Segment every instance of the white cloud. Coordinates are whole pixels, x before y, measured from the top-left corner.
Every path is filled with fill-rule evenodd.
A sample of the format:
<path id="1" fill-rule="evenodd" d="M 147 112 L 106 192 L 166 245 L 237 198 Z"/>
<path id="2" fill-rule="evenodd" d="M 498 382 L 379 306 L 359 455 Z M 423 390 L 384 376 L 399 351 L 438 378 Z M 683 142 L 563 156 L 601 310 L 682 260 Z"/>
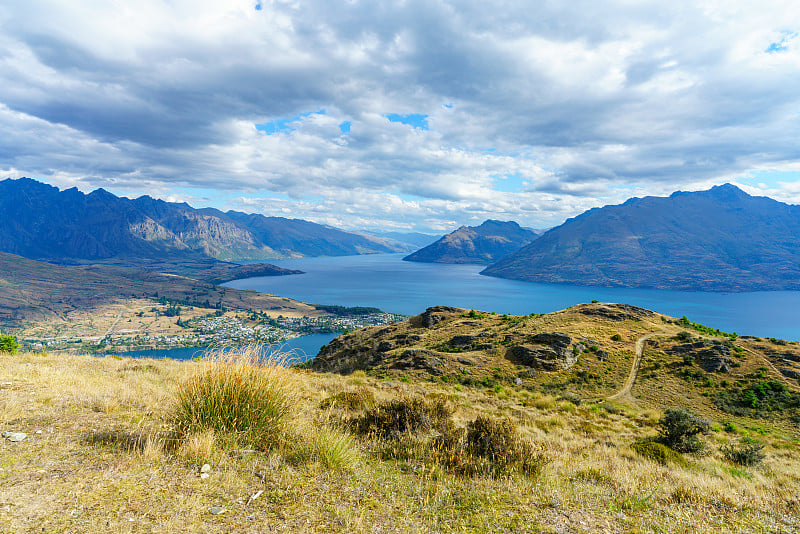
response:
<path id="1" fill-rule="evenodd" d="M 794 180 L 757 187 L 758 170 L 791 169 L 800 164 L 796 140 L 800 135 L 800 11 L 793 2 L 717 2 L 577 2 L 534 5 L 512 2 L 459 2 L 410 0 L 406 2 L 262 2 L 258 11 L 253 1 L 212 2 L 144 0 L 134 3 L 33 1 L 0 7 L 0 129 L 0 168 L 4 174 L 38 176 L 58 186 L 103 187 L 129 193 L 158 193 L 173 198 L 205 198 L 199 191 L 218 190 L 241 198 L 237 205 L 271 214 L 276 210 L 347 227 L 427 228 L 441 230 L 487 217 L 516 220 L 531 226 L 552 225 L 589 207 L 621 201 L 631 195 L 660 194 L 733 180 L 788 200 L 800 200 Z M 389 113 L 428 115 L 428 131 L 387 120 Z M 298 116 L 289 130 L 267 135 L 254 125 Z M 525 184 L 516 192 L 497 191 L 504 175 L 521 176 Z M 350 122 L 349 134 L 339 130 L 342 122 Z"/>

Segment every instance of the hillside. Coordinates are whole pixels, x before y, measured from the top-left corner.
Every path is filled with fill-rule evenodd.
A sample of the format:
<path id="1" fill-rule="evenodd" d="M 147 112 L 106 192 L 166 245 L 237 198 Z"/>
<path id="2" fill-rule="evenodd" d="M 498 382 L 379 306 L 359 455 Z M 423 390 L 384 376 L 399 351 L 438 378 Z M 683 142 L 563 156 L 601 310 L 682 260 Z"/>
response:
<path id="1" fill-rule="evenodd" d="M 800 351 L 794 343 L 731 337 L 636 307 L 595 303 L 541 316 L 498 316 L 467 310 L 434 307 L 406 323 L 358 331 L 331 343 L 316 367 L 329 367 L 347 374 L 252 366 L 245 352 L 217 363 L 38 354 L 0 355 L 0 410 L 4 439 L 0 439 L 0 530 L 7 532 L 251 532 L 264 530 L 292 532 L 519 532 L 523 533 L 668 532 L 797 532 L 800 527 L 800 462 L 797 426 L 786 414 L 732 414 L 715 408 L 712 400 L 754 381 L 785 384 L 783 403 L 796 398 L 797 389 L 771 367 L 775 361 L 787 366 Z M 198 407 L 200 385 L 243 372 L 247 380 L 231 382 L 236 393 L 264 386 L 284 408 L 279 423 L 255 421 L 239 433 L 216 426 L 226 415 L 207 411 L 192 428 L 182 427 L 179 396 Z M 654 444 L 665 408 L 688 407 L 714 419 L 701 454 L 682 454 Z M 528 347 L 542 362 L 553 362 L 544 355 L 560 352 L 568 336 L 567 353 L 577 357 L 569 368 L 553 371 L 505 359 L 513 346 Z M 736 465 L 726 453 L 727 447 L 741 447 L 748 438 L 763 444 L 764 460 L 757 465 Z M 721 356 L 738 364 L 725 374 L 704 370 L 719 345 L 730 350 Z M 635 370 L 631 393 L 625 393 L 631 369 Z M 231 412 L 241 406 L 230 398 Z"/>
<path id="2" fill-rule="evenodd" d="M 121 265 L 145 267 L 150 260 L 165 262 L 201 262 L 211 260 L 258 260 L 290 257 L 394 252 L 398 249 L 376 239 L 301 220 L 231 212 L 226 213 L 213 209 L 195 209 L 187 204 L 172 203 L 146 196 L 131 200 L 99 189 L 86 195 L 74 188 L 62 191 L 31 179 L 0 180 L 0 211 L 5 215 L 0 221 L 0 251 L 16 254 L 33 259 L 65 263 L 113 263 Z"/>
<path id="3" fill-rule="evenodd" d="M 511 221 L 507 222 L 488 220 L 475 227 L 462 226 L 453 232 L 441 238 L 435 242 L 411 254 L 403 259 L 407 261 L 435 263 L 466 263 L 489 264 L 502 258 L 535 240 L 539 236 L 532 231 L 521 227 L 515 222 Z"/>
<path id="4" fill-rule="evenodd" d="M 784 290 L 800 288 L 800 207 L 786 204 L 764 197 L 754 197 L 729 184 L 698 192 L 677 192 L 668 197 L 633 198 L 620 205 L 592 209 L 547 232 L 531 244 L 487 267 L 481 274 L 499 277 L 538 282 L 619 287 L 642 287 L 677 290 L 732 291 Z"/>
<path id="5" fill-rule="evenodd" d="M 794 430 L 800 421 L 800 344 L 728 334 L 630 305 L 593 303 L 574 306 L 560 312 L 527 316 L 507 316 L 446 307 L 435 307 L 402 323 L 364 329 L 338 337 L 321 350 L 312 363 L 315 370 L 347 374 L 360 370 L 376 376 L 407 376 L 444 383 L 503 389 L 510 386 L 552 392 L 587 401 L 618 395 L 641 407 L 687 406 L 714 419 L 742 415 L 754 421 L 766 419 Z M 779 390 L 794 395 L 786 405 L 744 401 L 751 391 L 773 381 Z M 628 391 L 620 391 L 639 355 L 641 362 Z"/>
<path id="6" fill-rule="evenodd" d="M 27 323 L 49 320 L 62 320 L 71 312 L 79 310 L 88 311 L 132 299 L 152 299 L 162 298 L 195 303 L 209 308 L 215 305 L 240 310 L 297 312 L 301 314 L 317 314 L 313 306 L 288 299 L 251 291 L 237 290 L 186 277 L 114 266 L 59 266 L 31 260 L 11 254 L 0 253 L 0 329 L 16 329 Z"/>

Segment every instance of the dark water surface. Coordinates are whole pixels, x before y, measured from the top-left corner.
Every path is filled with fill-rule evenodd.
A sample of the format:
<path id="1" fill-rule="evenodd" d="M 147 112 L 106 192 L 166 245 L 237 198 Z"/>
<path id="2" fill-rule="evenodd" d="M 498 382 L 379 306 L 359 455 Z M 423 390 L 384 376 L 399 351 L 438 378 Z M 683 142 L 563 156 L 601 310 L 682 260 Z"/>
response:
<path id="1" fill-rule="evenodd" d="M 800 291 L 786 291 L 739 293 L 713 293 L 640 289 L 608 288 L 531 283 L 480 276 L 483 266 L 415 263 L 402 261 L 403 254 L 371 255 L 295 259 L 274 261 L 275 265 L 306 271 L 301 275 L 254 278 L 230 282 L 224 285 L 239 289 L 251 289 L 313 303 L 353 306 L 373 306 L 388 312 L 414 315 L 430 306 L 445 305 L 510 314 L 547 313 L 592 300 L 632 304 L 677 317 L 685 315 L 692 321 L 739 334 L 800 340 Z"/>
<path id="2" fill-rule="evenodd" d="M 314 357 L 322 346 L 326 344 L 339 334 L 311 334 L 289 340 L 283 343 L 264 345 L 262 351 L 266 357 L 273 353 L 285 354 L 287 359 L 293 363 L 298 363 L 306 361 Z M 185 360 L 204 356 L 211 349 L 199 348 L 174 348 L 172 349 L 148 350 L 114 353 L 120 356 L 139 358 L 152 358 L 157 359 L 166 357 L 181 360 Z"/>

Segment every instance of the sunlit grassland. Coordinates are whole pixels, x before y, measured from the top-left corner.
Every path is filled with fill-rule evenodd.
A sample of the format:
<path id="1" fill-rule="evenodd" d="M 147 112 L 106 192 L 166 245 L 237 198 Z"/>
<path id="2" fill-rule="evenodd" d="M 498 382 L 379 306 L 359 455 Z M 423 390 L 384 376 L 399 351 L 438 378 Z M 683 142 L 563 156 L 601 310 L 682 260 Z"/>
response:
<path id="1" fill-rule="evenodd" d="M 740 424 L 726 432 L 719 423 L 705 439 L 708 451 L 702 456 L 684 455 L 685 465 L 661 464 L 638 455 L 630 445 L 655 434 L 661 410 L 598 402 L 575 403 L 549 393 L 505 386 L 502 395 L 477 388 L 414 380 L 379 379 L 359 372 L 343 376 L 261 365 L 246 354 L 234 361 L 188 362 L 27 354 L 0 357 L 0 428 L 29 434 L 23 442 L 0 441 L 0 530 L 4 532 L 561 532 L 794 532 L 800 530 L 800 460 L 795 436 L 763 423 L 760 433 Z M 444 403 L 452 413 L 453 428 L 461 429 L 480 416 L 508 422 L 525 442 L 544 457 L 537 473 L 463 474 L 428 453 L 440 430 L 425 428 L 393 437 L 358 434 L 355 422 L 376 406 L 402 397 Z M 248 388 L 264 387 L 276 394 L 283 413 L 276 426 L 253 421 L 243 426 L 182 425 L 178 419 L 182 393 L 204 376 L 218 377 L 238 364 L 221 410 L 228 410 Z M 766 459 L 757 467 L 740 467 L 723 458 L 721 447 L 747 433 L 765 442 Z M 336 395 L 365 402 L 331 402 Z M 203 464 L 211 466 L 208 478 L 200 478 Z M 216 516 L 208 511 L 215 505 L 226 509 Z M 198 421 L 216 418 L 212 410 Z"/>

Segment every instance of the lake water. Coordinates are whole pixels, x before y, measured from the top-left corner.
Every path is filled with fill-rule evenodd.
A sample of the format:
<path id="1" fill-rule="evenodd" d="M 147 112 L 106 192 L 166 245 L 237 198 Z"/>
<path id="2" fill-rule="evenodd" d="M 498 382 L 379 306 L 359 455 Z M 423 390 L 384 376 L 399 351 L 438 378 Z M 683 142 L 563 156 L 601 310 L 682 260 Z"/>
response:
<path id="1" fill-rule="evenodd" d="M 264 345 L 262 351 L 265 356 L 275 353 L 285 354 L 289 361 L 298 363 L 306 361 L 316 356 L 320 348 L 339 334 L 311 334 L 288 340 L 283 343 Z M 172 359 L 185 360 L 203 356 L 213 349 L 193 347 L 195 348 L 181 348 L 135 351 L 119 353 L 114 353 L 120 356 L 138 358 L 149 358 L 158 359 L 167 357 Z"/>
<path id="2" fill-rule="evenodd" d="M 444 305 L 509 314 L 547 313 L 592 300 L 632 304 L 677 317 L 685 315 L 692 321 L 739 334 L 800 340 L 800 291 L 788 291 L 739 293 L 713 293 L 640 289 L 608 288 L 532 283 L 481 276 L 482 266 L 416 263 L 402 261 L 403 254 L 374 255 L 310 258 L 274 261 L 275 265 L 306 271 L 301 275 L 252 278 L 230 282 L 224 285 L 239 289 L 250 289 L 312 303 L 378 307 L 384 311 L 414 315 L 433 305 Z"/>

